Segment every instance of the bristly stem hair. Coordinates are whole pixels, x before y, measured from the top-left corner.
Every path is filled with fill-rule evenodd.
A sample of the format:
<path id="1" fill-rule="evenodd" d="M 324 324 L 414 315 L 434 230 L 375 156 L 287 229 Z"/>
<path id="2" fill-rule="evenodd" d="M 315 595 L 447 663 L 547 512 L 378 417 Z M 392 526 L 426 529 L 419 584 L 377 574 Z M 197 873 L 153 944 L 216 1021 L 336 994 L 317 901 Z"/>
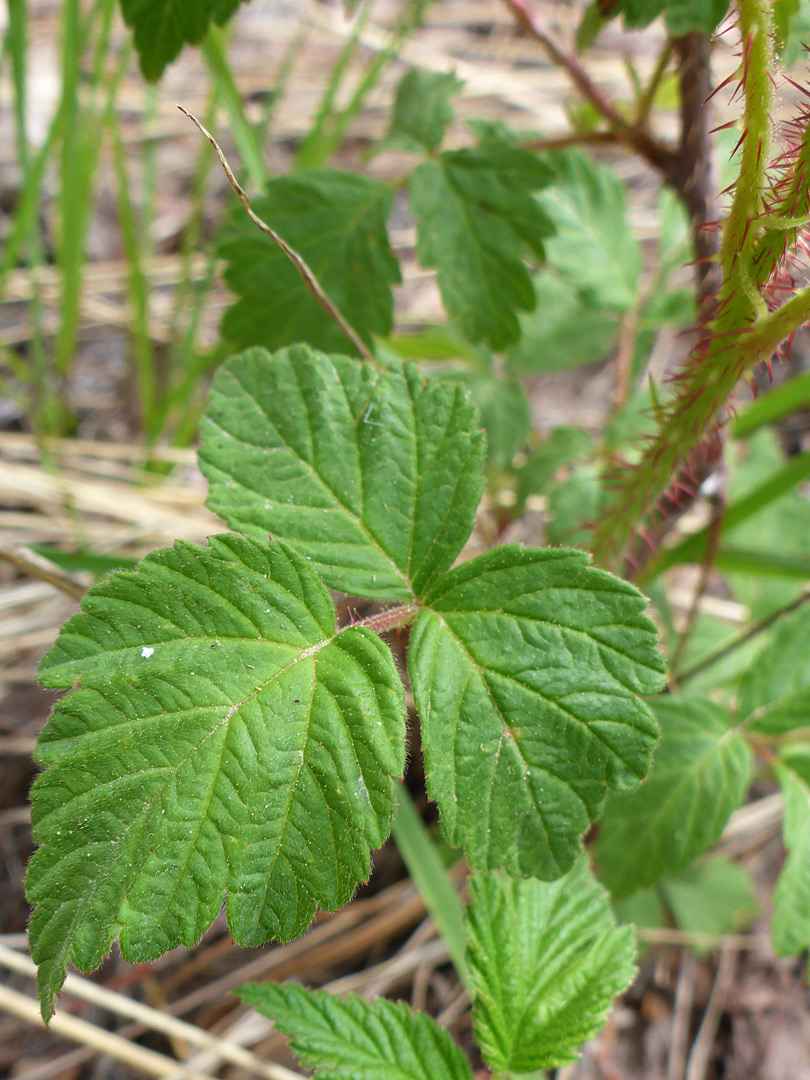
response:
<path id="1" fill-rule="evenodd" d="M 658 427 L 636 467 L 621 470 L 613 501 L 594 532 L 593 546 L 596 558 L 605 565 L 616 565 L 635 535 L 648 533 L 656 524 L 651 509 L 708 431 L 718 423 L 722 410 L 739 379 L 761 362 L 769 363 L 780 347 L 810 316 L 810 288 L 800 291 L 776 308 L 773 283 L 778 276 L 784 294 L 783 268 L 787 255 L 785 237 L 796 241 L 800 221 L 807 209 L 804 193 L 805 157 L 805 129 L 801 127 L 798 150 L 771 163 L 772 31 L 768 0 L 739 0 L 737 6 L 741 48 L 737 92 L 743 95 L 743 128 L 738 145 L 740 172 L 724 224 L 717 259 L 721 276 L 718 291 L 687 366 L 676 380 L 676 391 L 670 402 L 656 407 Z M 776 167 L 781 176 L 774 192 L 769 192 L 768 174 Z M 780 227 L 780 240 L 774 243 L 775 228 Z"/>

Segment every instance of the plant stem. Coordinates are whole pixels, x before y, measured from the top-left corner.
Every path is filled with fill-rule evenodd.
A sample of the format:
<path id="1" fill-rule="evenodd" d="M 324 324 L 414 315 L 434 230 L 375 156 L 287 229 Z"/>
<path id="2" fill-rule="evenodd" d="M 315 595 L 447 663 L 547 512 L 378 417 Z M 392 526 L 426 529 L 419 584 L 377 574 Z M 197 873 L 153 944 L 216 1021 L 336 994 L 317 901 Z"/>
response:
<path id="1" fill-rule="evenodd" d="M 628 145 L 664 176 L 670 176 L 674 162 L 674 151 L 655 138 L 644 125 L 630 124 L 597 84 L 591 78 L 575 56 L 568 54 L 556 40 L 540 23 L 530 7 L 530 0 L 503 0 L 520 27 L 540 44 L 554 64 L 566 71 L 580 94 L 606 121 L 619 140 Z"/>
<path id="2" fill-rule="evenodd" d="M 635 122 L 636 126 L 645 125 L 652 109 L 657 93 L 673 55 L 674 43 L 668 39 L 661 51 L 655 68 L 646 87 L 639 99 Z"/>
<path id="3" fill-rule="evenodd" d="M 410 603 L 380 612 L 356 621 L 353 625 L 368 628 L 379 634 L 383 634 L 407 625 L 414 619 L 419 609 L 418 604 Z"/>
<path id="4" fill-rule="evenodd" d="M 597 557 L 609 565 L 623 551 L 632 536 L 656 524 L 649 511 L 667 512 L 667 499 L 658 497 L 686 461 L 691 465 L 705 433 L 716 423 L 739 378 L 760 361 L 769 360 L 780 344 L 810 317 L 810 291 L 804 290 L 770 314 L 752 279 L 752 259 L 757 239 L 756 221 L 763 207 L 763 188 L 769 143 L 771 90 L 770 67 L 772 59 L 768 5 L 764 0 L 738 0 L 742 41 L 741 84 L 745 97 L 740 173 L 719 251 L 722 278 L 712 323 L 699 339 L 689 367 L 683 372 L 675 399 L 659 414 L 659 430 L 636 467 L 625 471 L 615 501 L 598 526 L 592 543 Z M 710 441 L 719 456 L 722 439 L 715 426 Z M 709 274 L 704 280 L 706 304 L 711 294 Z M 696 146 L 689 148 L 694 164 Z M 701 480 L 693 475 L 695 489 Z"/>
<path id="5" fill-rule="evenodd" d="M 692 679 L 717 663 L 743 645 L 769 628 L 780 619 L 801 607 L 810 599 L 810 590 L 807 590 L 790 603 L 764 618 L 752 626 L 745 632 L 681 674 L 678 679 L 679 686 Z"/>
<path id="6" fill-rule="evenodd" d="M 73 598 L 80 600 L 87 591 L 87 586 L 75 576 L 63 570 L 50 560 L 27 547 L 15 544 L 0 535 L 0 557 L 31 577 L 47 582 Z"/>

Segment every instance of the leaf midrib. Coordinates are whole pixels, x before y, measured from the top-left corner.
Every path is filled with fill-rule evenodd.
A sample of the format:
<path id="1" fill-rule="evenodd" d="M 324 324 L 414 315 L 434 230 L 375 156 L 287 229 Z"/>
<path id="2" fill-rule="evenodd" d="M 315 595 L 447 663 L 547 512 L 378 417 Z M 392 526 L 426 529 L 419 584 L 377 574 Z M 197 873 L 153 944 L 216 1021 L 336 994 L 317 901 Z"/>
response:
<path id="1" fill-rule="evenodd" d="M 237 377 L 236 372 L 232 370 L 228 373 L 238 383 L 245 394 L 255 405 L 279 440 L 279 446 L 273 447 L 251 442 L 222 427 L 209 414 L 208 423 L 223 435 L 246 447 L 264 452 L 281 449 L 286 450 L 298 461 L 335 501 L 335 508 L 343 511 L 359 528 L 368 538 L 370 546 L 381 553 L 388 562 L 395 575 L 407 589 L 410 597 L 414 596 L 413 590 L 407 577 L 376 539 L 362 518 L 357 516 L 339 497 L 319 474 L 311 463 L 307 462 L 281 435 L 273 421 L 257 400 Z M 210 462 L 214 468 L 226 475 L 231 481 L 255 497 L 259 494 L 215 462 Z M 344 569 L 338 565 L 337 570 Z"/>
<path id="2" fill-rule="evenodd" d="M 150 811 L 156 800 L 163 794 L 167 782 L 174 777 L 187 762 L 199 751 L 206 741 L 226 724 L 246 705 L 282 675 L 293 668 L 300 661 L 316 655 L 348 627 L 340 630 L 334 635 L 304 650 L 292 661 L 269 678 L 243 699 L 229 708 L 224 718 L 208 731 L 180 762 L 166 770 L 167 778 L 165 782 L 159 785 L 147 804 L 135 814 L 119 839 L 119 843 L 126 839 L 132 830 Z M 76 904 L 76 914 L 71 920 L 71 929 L 75 928 L 89 908 L 99 889 L 108 879 L 111 869 L 108 865 L 102 872 L 95 877 L 92 888 Z M 75 939 L 72 935 L 63 935 L 66 942 L 71 941 L 70 945 L 59 951 L 71 959 L 75 954 Z M 60 807 L 60 813 L 69 805 L 76 800 L 71 800 Z M 142 867 L 136 876 L 135 881 L 141 875 Z M 223 742 L 223 750 L 227 742 L 227 737 Z M 116 912 L 113 922 L 118 921 Z M 42 820 L 47 823 L 48 817 Z"/>

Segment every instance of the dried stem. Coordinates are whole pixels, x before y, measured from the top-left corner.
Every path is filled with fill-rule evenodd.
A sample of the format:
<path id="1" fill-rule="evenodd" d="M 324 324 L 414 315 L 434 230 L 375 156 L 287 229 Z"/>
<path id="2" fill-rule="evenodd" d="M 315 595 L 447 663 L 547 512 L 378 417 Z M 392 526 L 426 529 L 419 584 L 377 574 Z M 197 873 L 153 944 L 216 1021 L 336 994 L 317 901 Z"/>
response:
<path id="1" fill-rule="evenodd" d="M 590 77 L 576 57 L 566 52 L 561 45 L 541 24 L 530 6 L 530 0 L 503 0 L 521 29 L 540 44 L 554 64 L 566 71 L 582 97 L 591 104 L 607 123 L 619 141 L 628 145 L 664 176 L 669 176 L 674 166 L 674 150 L 655 138 L 644 125 L 630 124 L 597 84 Z"/>
<path id="2" fill-rule="evenodd" d="M 732 984 L 737 963 L 737 955 L 733 949 L 724 945 L 720 949 L 720 957 L 715 980 L 699 1031 L 689 1055 L 686 1072 L 686 1080 L 705 1080 L 708 1070 L 710 1057 L 721 1016 Z"/>
<path id="3" fill-rule="evenodd" d="M 247 194 L 237 180 L 216 140 L 197 118 L 182 106 L 178 105 L 178 109 L 188 117 L 214 148 L 228 180 L 245 211 L 254 224 L 277 245 L 295 267 L 307 288 L 320 306 L 335 323 L 350 341 L 359 354 L 367 361 L 377 364 L 376 358 L 363 340 L 328 296 L 305 260 L 253 211 Z"/>
<path id="4" fill-rule="evenodd" d="M 0 535 L 0 559 L 4 559 L 28 575 L 48 583 L 75 599 L 81 599 L 87 591 L 87 586 L 76 577 L 63 570 L 46 558 L 27 547 L 14 544 Z"/>

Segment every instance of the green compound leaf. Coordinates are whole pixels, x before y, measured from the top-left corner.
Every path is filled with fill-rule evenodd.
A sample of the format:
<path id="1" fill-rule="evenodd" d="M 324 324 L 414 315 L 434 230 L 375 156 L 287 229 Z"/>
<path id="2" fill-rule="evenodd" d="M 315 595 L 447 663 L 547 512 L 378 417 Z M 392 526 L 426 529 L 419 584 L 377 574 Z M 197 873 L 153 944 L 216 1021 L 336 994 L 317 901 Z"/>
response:
<path id="1" fill-rule="evenodd" d="M 633 793 L 612 795 L 602 820 L 596 851 L 605 884 L 618 899 L 665 877 L 682 871 L 717 840 L 732 812 L 742 804 L 750 781 L 751 757 L 747 742 L 733 729 L 730 715 L 721 706 L 701 698 L 676 697 L 659 700 L 653 705 L 663 733 L 646 783 Z"/>
<path id="2" fill-rule="evenodd" d="M 383 998 L 368 1002 L 355 995 L 343 999 L 327 992 L 310 990 L 294 984 L 247 983 L 236 991 L 243 1001 L 274 1022 L 275 1028 L 290 1039 L 292 1050 L 305 1068 L 313 1069 L 318 1080 L 472 1080 L 472 1073 L 466 1057 L 450 1037 L 431 1017 L 411 1009 L 403 1002 L 394 1003 Z"/>
<path id="3" fill-rule="evenodd" d="M 184 541 L 149 555 L 136 571 L 118 573 L 92 589 L 41 664 L 40 679 L 46 687 L 77 687 L 59 702 L 39 741 L 37 761 L 47 768 L 33 789 L 34 836 L 40 846 L 29 867 L 26 890 L 35 909 L 30 927 L 31 956 L 38 964 L 42 1015 L 49 1016 L 69 961 L 88 971 L 99 964 L 119 931 L 123 956 L 132 961 L 151 959 L 180 944 L 192 946 L 217 914 L 226 891 L 228 922 L 234 939 L 243 946 L 293 938 L 304 932 L 317 906 L 332 910 L 346 902 L 370 870 L 369 848 L 379 847 L 388 835 L 395 806 L 394 782 L 404 767 L 404 694 L 391 654 L 376 634 L 357 626 L 336 633 L 334 610 L 327 589 L 301 556 L 275 541 L 261 547 L 244 537 L 228 534 L 212 538 L 208 549 Z"/>
<path id="4" fill-rule="evenodd" d="M 791 615 L 780 620 L 769 644 L 759 652 L 748 668 L 740 687 L 738 703 L 740 717 L 745 718 L 746 729 L 767 735 L 779 735 L 797 728 L 810 727 L 810 666 L 807 661 L 810 650 L 810 610 L 804 607 Z"/>
<path id="5" fill-rule="evenodd" d="M 387 336 L 394 325 L 391 285 L 400 281 L 399 267 L 390 247 L 385 225 L 394 199 L 389 186 L 377 180 L 334 170 L 318 170 L 269 180 L 265 195 L 252 201 L 254 212 L 280 235 L 306 262 L 331 300 L 363 339 L 370 344 L 372 334 Z M 240 298 L 227 312 L 222 323 L 222 336 L 238 347 L 257 345 L 275 348 L 305 340 L 313 347 L 344 350 L 349 346 L 343 334 L 302 283 L 300 275 L 280 248 L 236 207 L 218 251 L 227 262 L 225 281 Z"/>
<path id="6" fill-rule="evenodd" d="M 487 1064 L 498 1073 L 520 1073 L 560 1067 L 578 1059 L 580 1046 L 603 1026 L 615 996 L 625 990 L 635 977 L 635 942 L 631 926 L 617 928 L 604 890 L 594 880 L 583 855 L 566 875 L 552 884 L 531 880 L 518 881 L 498 872 L 473 875 L 465 921 L 468 943 L 468 959 L 475 992 L 473 1015 L 475 1036 Z"/>
<path id="7" fill-rule="evenodd" d="M 460 319 L 461 328 L 471 341 L 485 340 L 497 351 L 515 343 L 521 334 L 517 311 L 534 309 L 535 295 L 531 277 L 523 261 L 526 246 L 542 259 L 543 241 L 555 231 L 551 220 L 531 194 L 552 180 L 553 174 L 534 152 L 514 146 L 504 136 L 486 128 L 478 147 L 442 153 L 437 159 L 418 166 L 410 181 L 410 205 L 417 222 L 417 241 L 420 264 L 437 268 L 439 287 L 447 313 Z"/>
<path id="8" fill-rule="evenodd" d="M 484 869 L 504 866 L 510 873 L 555 879 L 570 869 L 580 850 L 581 835 L 600 812 L 608 788 L 632 788 L 647 772 L 657 735 L 654 716 L 636 694 L 653 694 L 662 687 L 663 669 L 655 628 L 644 614 L 645 600 L 634 587 L 591 565 L 583 552 L 563 549 L 526 549 L 508 545 L 469 561 L 448 573 L 431 591 L 412 631 L 409 670 L 421 723 L 429 795 L 439 804 L 444 831 L 453 846 L 465 845 L 471 865 Z"/>
<path id="9" fill-rule="evenodd" d="M 555 235 L 546 242 L 546 255 L 549 263 L 596 308 L 630 309 L 636 303 L 642 253 L 627 218 L 624 185 L 610 168 L 595 163 L 579 149 L 544 154 L 544 159 L 556 174 L 556 181 L 538 195 L 537 201 L 555 225 Z"/>
<path id="10" fill-rule="evenodd" d="M 134 40 L 143 75 L 152 82 L 160 78 L 166 66 L 178 56 L 184 44 L 197 44 L 202 40 L 212 19 L 220 24 L 225 22 L 238 8 L 240 0 L 126 0 L 120 0 L 124 21 L 134 32 Z"/>
<path id="11" fill-rule="evenodd" d="M 389 130 L 384 142 L 384 148 L 423 152 L 436 150 L 443 140 L 447 126 L 453 121 L 454 113 L 450 100 L 464 85 L 454 74 L 412 68 L 402 78 L 397 88 Z"/>
<path id="12" fill-rule="evenodd" d="M 783 836 L 788 855 L 773 893 L 773 915 L 771 925 L 771 935 L 774 951 L 781 956 L 796 955 L 810 947 L 810 746 L 804 743 L 788 748 L 783 754 L 776 771 L 785 801 Z"/>
<path id="13" fill-rule="evenodd" d="M 211 485 L 208 505 L 234 528 L 260 540 L 270 534 L 290 543 L 305 555 L 331 588 L 372 598 L 411 600 L 450 566 L 470 534 L 483 488 L 484 440 L 475 409 L 460 386 L 423 378 L 415 365 L 393 363 L 383 372 L 345 357 L 324 355 L 300 346 L 271 355 L 255 349 L 231 359 L 217 374 L 202 429 L 200 464 Z"/>

